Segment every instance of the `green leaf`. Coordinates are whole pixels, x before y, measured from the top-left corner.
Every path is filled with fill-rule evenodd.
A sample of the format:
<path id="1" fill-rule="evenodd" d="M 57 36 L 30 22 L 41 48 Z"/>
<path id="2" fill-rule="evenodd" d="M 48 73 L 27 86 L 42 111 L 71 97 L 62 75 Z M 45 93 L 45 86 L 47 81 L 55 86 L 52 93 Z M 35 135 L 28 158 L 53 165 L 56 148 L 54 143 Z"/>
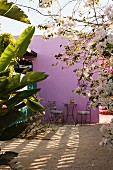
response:
<path id="1" fill-rule="evenodd" d="M 8 110 L 7 108 L 7 114 L 6 114 L 3 116 L 0 115 L 0 130 L 7 128 L 8 126 L 12 124 L 17 120 L 19 119 L 19 117 L 23 114 L 19 111 L 15 110 Z"/>
<path id="2" fill-rule="evenodd" d="M 113 44 L 108 43 L 106 44 L 107 48 L 112 49 L 113 49 Z"/>
<path id="3" fill-rule="evenodd" d="M 29 26 L 29 27 L 25 29 L 16 42 L 11 43 L 6 47 L 4 51 L 1 55 L 0 60 L 0 72 L 4 71 L 11 61 L 13 57 L 14 58 L 16 56 L 22 56 L 24 55 L 29 44 L 34 33 L 35 29 L 35 27 L 31 26 Z"/>
<path id="4" fill-rule="evenodd" d="M 22 56 L 25 54 L 29 44 L 30 44 L 32 37 L 35 31 L 35 27 L 31 26 L 29 26 L 29 27 L 25 29 L 16 42 L 16 47 L 18 48 L 16 56 L 19 56 L 17 57 Z"/>
<path id="5" fill-rule="evenodd" d="M 16 52 L 16 48 L 14 47 L 15 45 L 11 43 L 5 48 L 5 49 L 3 53 L 1 54 L 0 61 L 0 72 L 4 71 L 10 62 L 13 57 L 15 56 Z"/>
<path id="6" fill-rule="evenodd" d="M 16 20 L 22 22 L 29 24 L 30 24 L 30 20 L 29 20 L 27 15 L 18 7 L 16 5 L 15 6 L 13 2 L 8 3 L 7 0 L 0 0 L 0 15 L 6 17 Z"/>
<path id="7" fill-rule="evenodd" d="M 21 74 L 19 73 L 17 74 L 12 77 L 8 79 L 7 90 L 15 87 L 15 86 L 19 86 L 20 84 L 20 80 Z"/>
<path id="8" fill-rule="evenodd" d="M 0 15 L 2 15 L 3 16 L 11 7 L 13 3 L 12 2 L 8 3 L 7 2 L 6 0 L 0 0 Z"/>
<path id="9" fill-rule="evenodd" d="M 10 78 L 9 84 L 7 84 L 7 89 L 5 91 L 1 91 L 0 93 L 0 97 L 14 92 L 21 89 L 22 88 L 28 85 L 29 84 L 30 84 L 41 81 L 47 78 L 49 76 L 43 72 L 28 72 L 22 79 L 20 82 L 20 74 L 15 75 L 14 77 Z M 13 81 L 14 79 L 14 83 Z"/>
<path id="10" fill-rule="evenodd" d="M 31 90 L 26 90 L 19 92 L 13 97 L 9 99 L 6 103 L 6 105 L 8 106 L 8 110 L 9 109 L 21 102 L 22 100 L 31 96 L 34 94 L 35 94 L 41 89 L 29 89 Z"/>
<path id="11" fill-rule="evenodd" d="M 5 76 L 9 76 L 9 71 L 8 70 L 0 72 L 0 77 Z"/>
<path id="12" fill-rule="evenodd" d="M 27 72 L 25 76 L 22 78 L 21 83 L 22 84 L 27 84 L 25 83 L 31 84 L 35 82 L 33 81 L 36 80 L 38 81 L 34 81 L 37 82 L 38 82 L 43 80 L 47 78 L 48 76 L 48 75 L 44 73 L 46 72 Z"/>
<path id="13" fill-rule="evenodd" d="M 0 76 L 0 82 L 6 80 L 7 77 L 6 76 L 2 76 L 1 78 Z"/>
<path id="14" fill-rule="evenodd" d="M 32 111 L 37 112 L 42 116 L 44 115 L 45 111 L 45 109 L 39 102 L 33 101 L 29 99 L 30 100 L 27 100 L 26 104 Z"/>
<path id="15" fill-rule="evenodd" d="M 0 93 L 3 93 L 1 92 L 6 91 L 7 83 L 8 85 L 8 80 L 7 79 L 1 82 L 0 83 Z M 3 97 L 2 95 L 1 97 Z"/>
<path id="16" fill-rule="evenodd" d="M 9 140 L 16 137 L 24 131 L 27 126 L 27 124 L 23 123 L 17 123 L 19 124 L 15 124 L 4 130 L 2 132 L 0 135 L 0 140 L 2 141 Z"/>

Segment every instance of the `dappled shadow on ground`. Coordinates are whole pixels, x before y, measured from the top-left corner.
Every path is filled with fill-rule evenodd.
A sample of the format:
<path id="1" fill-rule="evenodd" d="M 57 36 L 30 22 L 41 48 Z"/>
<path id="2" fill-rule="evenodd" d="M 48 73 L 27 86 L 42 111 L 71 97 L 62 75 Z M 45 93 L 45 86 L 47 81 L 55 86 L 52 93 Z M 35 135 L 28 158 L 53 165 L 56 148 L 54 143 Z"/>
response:
<path id="1" fill-rule="evenodd" d="M 61 127 L 60 127 L 55 131 L 49 131 L 45 133 L 40 134 L 34 139 L 30 140 L 20 139 L 16 139 L 5 142 L 1 142 L 1 147 L 3 152 L 4 151 L 9 150 L 19 152 L 19 157 L 18 155 L 17 161 L 24 166 L 28 170 L 53 170 L 57 169 L 68 170 L 105 170 L 107 169 L 112 170 L 113 168 L 113 151 L 109 150 L 106 148 L 102 148 L 98 145 L 101 140 L 101 135 L 99 131 L 99 129 L 101 125 L 85 125 L 81 126 L 77 125 L 78 126 L 70 125 L 66 125 Z"/>

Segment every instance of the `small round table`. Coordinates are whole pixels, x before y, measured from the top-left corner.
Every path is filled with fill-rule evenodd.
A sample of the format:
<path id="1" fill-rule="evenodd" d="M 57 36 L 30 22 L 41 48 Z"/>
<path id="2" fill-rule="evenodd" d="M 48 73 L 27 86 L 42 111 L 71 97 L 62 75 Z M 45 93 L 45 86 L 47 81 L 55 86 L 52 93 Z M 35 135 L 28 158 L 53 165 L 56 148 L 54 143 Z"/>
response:
<path id="1" fill-rule="evenodd" d="M 65 106 L 67 111 L 66 114 L 66 118 L 65 122 L 67 122 L 68 118 L 71 116 L 72 117 L 75 124 L 76 125 L 77 124 L 76 119 L 74 115 L 74 111 L 77 106 L 77 104 L 75 103 L 64 103 L 64 108 Z"/>

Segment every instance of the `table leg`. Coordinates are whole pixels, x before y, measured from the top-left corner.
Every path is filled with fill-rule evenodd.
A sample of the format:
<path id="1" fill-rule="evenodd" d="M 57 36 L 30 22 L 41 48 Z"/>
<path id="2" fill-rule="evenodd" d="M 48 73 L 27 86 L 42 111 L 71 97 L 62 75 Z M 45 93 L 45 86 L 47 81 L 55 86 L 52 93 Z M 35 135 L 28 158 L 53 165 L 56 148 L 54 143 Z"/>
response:
<path id="1" fill-rule="evenodd" d="M 72 110 L 72 114 L 73 120 L 76 126 L 77 123 L 76 120 L 74 116 L 74 110 L 75 106 L 73 104 Z"/>

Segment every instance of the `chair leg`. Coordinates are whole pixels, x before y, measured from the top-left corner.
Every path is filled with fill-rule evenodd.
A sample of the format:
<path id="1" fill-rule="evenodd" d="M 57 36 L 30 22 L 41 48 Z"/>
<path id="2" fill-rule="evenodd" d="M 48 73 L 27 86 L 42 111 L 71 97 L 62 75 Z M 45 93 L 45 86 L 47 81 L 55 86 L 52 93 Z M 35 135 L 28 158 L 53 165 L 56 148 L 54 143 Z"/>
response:
<path id="1" fill-rule="evenodd" d="M 76 116 L 76 124 L 78 124 L 78 113 Z"/>
<path id="2" fill-rule="evenodd" d="M 63 112 L 62 117 L 62 124 L 64 124 L 65 123 L 64 114 Z"/>

